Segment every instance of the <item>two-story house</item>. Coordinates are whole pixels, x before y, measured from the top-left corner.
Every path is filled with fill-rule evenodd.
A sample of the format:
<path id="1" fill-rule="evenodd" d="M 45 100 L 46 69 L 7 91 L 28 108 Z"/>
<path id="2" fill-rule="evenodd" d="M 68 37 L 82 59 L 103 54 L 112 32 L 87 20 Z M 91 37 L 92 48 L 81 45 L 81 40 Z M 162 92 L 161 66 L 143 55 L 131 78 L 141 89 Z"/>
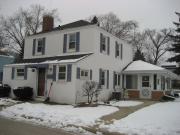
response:
<path id="1" fill-rule="evenodd" d="M 23 86 L 29 86 L 33 88 L 34 92 L 34 97 L 39 96 L 46 97 L 50 86 L 51 82 L 53 82 L 52 91 L 50 95 L 51 101 L 62 103 L 69 103 L 71 104 L 84 101 L 87 97 L 83 97 L 82 88 L 83 83 L 87 80 L 92 80 L 100 83 L 102 89 L 101 93 L 99 97 L 100 100 L 107 100 L 111 95 L 115 88 L 120 88 L 122 81 L 122 77 L 120 74 L 123 68 L 132 61 L 133 55 L 132 50 L 132 46 L 109 33 L 96 25 L 83 20 L 81 20 L 57 27 L 58 28 L 53 28 L 53 18 L 49 16 L 45 16 L 43 19 L 43 29 L 40 33 L 26 37 L 25 40 L 24 54 L 24 58 L 21 62 L 14 64 L 6 65 L 4 69 L 4 76 L 3 82 L 9 84 L 13 88 Z"/>

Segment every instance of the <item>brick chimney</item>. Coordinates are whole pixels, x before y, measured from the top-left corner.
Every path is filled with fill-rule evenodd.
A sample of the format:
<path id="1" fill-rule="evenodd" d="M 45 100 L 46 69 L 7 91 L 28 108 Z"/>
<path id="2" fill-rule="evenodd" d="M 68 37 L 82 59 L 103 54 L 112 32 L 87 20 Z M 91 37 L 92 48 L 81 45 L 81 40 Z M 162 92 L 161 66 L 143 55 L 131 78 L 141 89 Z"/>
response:
<path id="1" fill-rule="evenodd" d="M 49 15 L 45 15 L 44 17 L 43 15 L 43 19 L 42 32 L 52 31 L 51 30 L 53 29 L 54 25 L 54 18 L 53 17 Z"/>

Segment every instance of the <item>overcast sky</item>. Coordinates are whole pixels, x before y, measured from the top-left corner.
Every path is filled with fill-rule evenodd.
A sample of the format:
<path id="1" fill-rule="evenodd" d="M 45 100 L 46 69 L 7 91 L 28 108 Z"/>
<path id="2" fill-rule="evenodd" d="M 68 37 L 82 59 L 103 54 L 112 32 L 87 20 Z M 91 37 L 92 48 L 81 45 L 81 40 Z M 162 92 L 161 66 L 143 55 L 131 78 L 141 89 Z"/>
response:
<path id="1" fill-rule="evenodd" d="M 61 20 L 62 20 L 62 24 L 77 20 L 86 18 L 91 15 L 98 14 L 102 14 L 110 12 L 114 12 L 115 14 L 119 16 L 120 19 L 124 21 L 129 20 L 135 20 L 138 22 L 141 29 L 149 28 L 153 29 L 154 28 L 158 29 L 170 27 L 174 27 L 172 23 L 172 21 L 177 21 L 177 16 L 173 13 L 176 11 L 180 12 L 180 0 L 0 0 L 0 14 L 6 15 L 7 16 L 13 14 L 20 7 L 28 8 L 31 4 L 40 4 L 44 6 L 48 9 L 52 9 L 57 8 L 59 12 Z"/>

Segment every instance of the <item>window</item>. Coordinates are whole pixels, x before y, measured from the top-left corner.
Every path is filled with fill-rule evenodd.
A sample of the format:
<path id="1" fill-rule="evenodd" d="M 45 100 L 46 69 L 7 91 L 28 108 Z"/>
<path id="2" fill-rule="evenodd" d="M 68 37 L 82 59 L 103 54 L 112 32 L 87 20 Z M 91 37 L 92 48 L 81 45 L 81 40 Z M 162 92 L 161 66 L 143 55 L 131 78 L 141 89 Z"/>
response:
<path id="1" fill-rule="evenodd" d="M 87 70 L 81 69 L 80 75 L 81 79 L 89 79 L 89 70 Z"/>
<path id="2" fill-rule="evenodd" d="M 75 49 L 76 43 L 76 33 L 71 33 L 73 34 L 69 34 L 69 49 Z"/>
<path id="3" fill-rule="evenodd" d="M 16 77 L 19 78 L 23 78 L 24 76 L 24 68 L 17 68 L 16 71 Z"/>
<path id="4" fill-rule="evenodd" d="M 59 69 L 58 78 L 60 80 L 66 80 L 66 66 L 64 65 L 60 66 L 59 65 Z"/>
<path id="5" fill-rule="evenodd" d="M 101 39 L 101 52 L 104 53 L 109 54 L 109 42 L 108 44 L 109 40 L 109 37 L 105 36 L 102 34 Z"/>
<path id="6" fill-rule="evenodd" d="M 122 60 L 123 54 L 122 55 L 123 51 L 122 53 L 123 45 L 118 43 L 116 40 L 115 45 L 115 57 L 121 58 Z"/>
<path id="7" fill-rule="evenodd" d="M 165 77 L 163 76 L 161 76 L 161 89 L 164 90 L 165 90 Z"/>
<path id="8" fill-rule="evenodd" d="M 101 74 L 101 85 L 105 85 L 105 71 L 102 71 Z"/>
<path id="9" fill-rule="evenodd" d="M 137 89 L 137 75 L 126 75 L 126 88 L 129 89 Z"/>
<path id="10" fill-rule="evenodd" d="M 116 56 L 119 57 L 120 55 L 120 45 L 118 43 L 116 50 Z"/>
<path id="11" fill-rule="evenodd" d="M 158 89 L 157 88 L 157 76 L 158 75 L 154 74 L 154 90 Z"/>
<path id="12" fill-rule="evenodd" d="M 37 53 L 42 53 L 43 47 L 43 40 L 42 39 L 38 39 L 37 49 Z"/>
<path id="13" fill-rule="evenodd" d="M 142 76 L 142 87 L 149 87 L 150 86 L 149 83 L 149 76 Z"/>
<path id="14" fill-rule="evenodd" d="M 120 86 L 120 73 L 115 73 L 114 78 L 115 76 L 114 80 L 115 82 L 115 86 Z"/>
<path id="15" fill-rule="evenodd" d="M 104 35 L 102 38 L 102 51 L 104 51 L 105 53 L 106 49 L 106 37 Z"/>

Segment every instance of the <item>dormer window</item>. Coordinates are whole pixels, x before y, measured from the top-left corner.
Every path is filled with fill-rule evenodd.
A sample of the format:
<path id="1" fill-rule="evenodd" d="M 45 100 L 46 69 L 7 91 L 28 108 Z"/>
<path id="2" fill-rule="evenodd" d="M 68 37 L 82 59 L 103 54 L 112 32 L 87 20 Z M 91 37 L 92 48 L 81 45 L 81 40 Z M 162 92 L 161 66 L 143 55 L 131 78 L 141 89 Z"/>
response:
<path id="1" fill-rule="evenodd" d="M 73 34 L 69 34 L 69 49 L 71 49 L 75 50 L 76 44 L 76 33 L 71 33 Z"/>
<path id="2" fill-rule="evenodd" d="M 37 39 L 33 39 L 33 44 L 32 53 L 33 57 L 35 55 L 44 55 L 45 53 L 45 46 L 46 42 L 45 44 L 46 38 L 39 38 Z"/>
<path id="3" fill-rule="evenodd" d="M 40 39 L 38 39 L 37 44 L 37 53 L 42 53 L 43 47 L 43 42 L 42 38 Z"/>

